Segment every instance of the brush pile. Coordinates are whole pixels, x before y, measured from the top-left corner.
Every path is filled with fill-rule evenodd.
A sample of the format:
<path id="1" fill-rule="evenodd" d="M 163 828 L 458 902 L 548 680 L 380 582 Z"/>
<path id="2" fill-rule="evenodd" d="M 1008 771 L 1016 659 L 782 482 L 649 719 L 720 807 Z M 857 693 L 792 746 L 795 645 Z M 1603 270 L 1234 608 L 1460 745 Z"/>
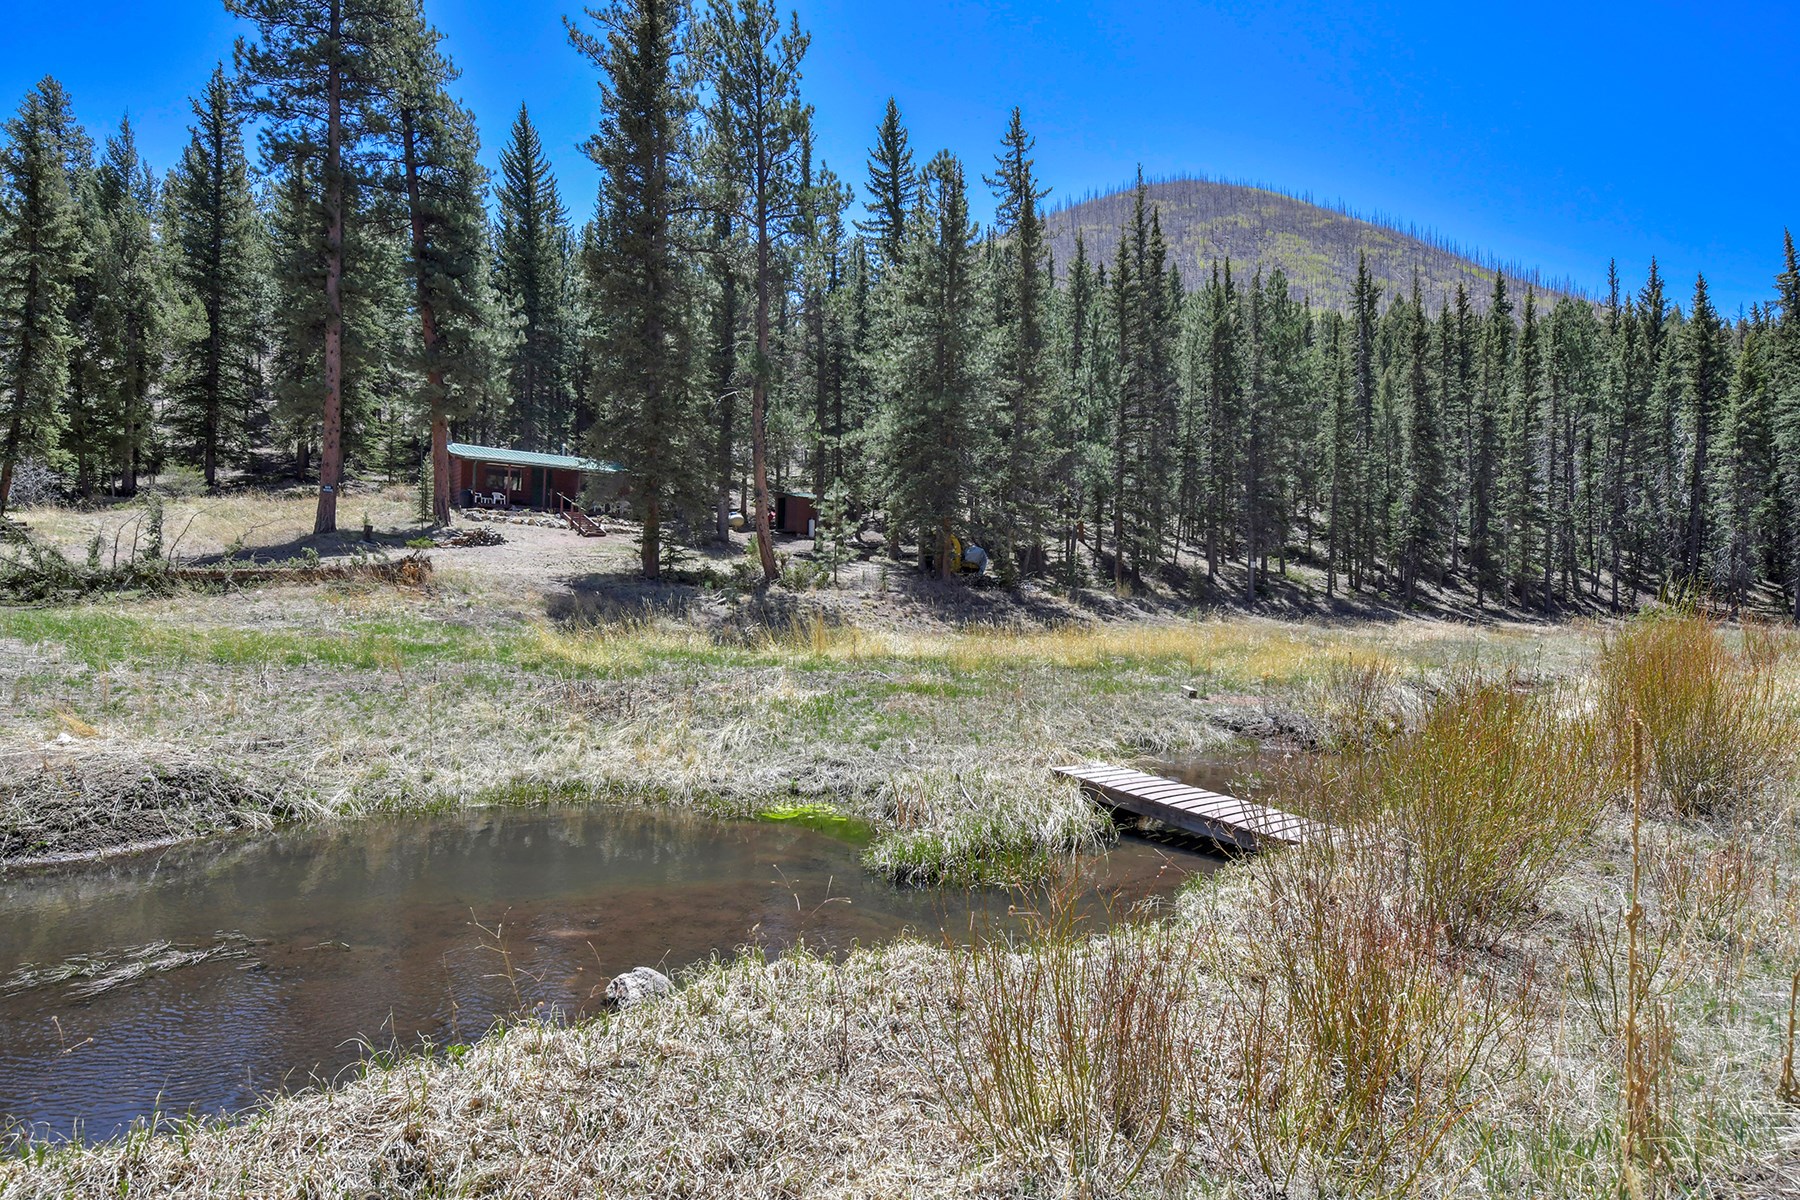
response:
<path id="1" fill-rule="evenodd" d="M 60 860 L 147 843 L 160 843 L 249 827 L 266 828 L 298 814 L 266 789 L 226 769 L 171 747 L 97 748 L 0 770 L 0 865 L 23 860 Z"/>

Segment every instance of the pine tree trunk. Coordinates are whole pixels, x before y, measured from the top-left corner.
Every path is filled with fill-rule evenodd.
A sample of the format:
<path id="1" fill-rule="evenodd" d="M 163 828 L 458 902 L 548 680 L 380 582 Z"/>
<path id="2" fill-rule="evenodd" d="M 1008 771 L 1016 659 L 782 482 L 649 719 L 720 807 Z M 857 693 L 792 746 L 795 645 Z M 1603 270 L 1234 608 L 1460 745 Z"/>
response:
<path id="1" fill-rule="evenodd" d="M 216 488 L 219 452 L 222 379 L 223 296 L 221 292 L 224 254 L 223 243 L 225 124 L 215 115 L 208 122 L 208 135 L 210 140 L 207 281 L 205 305 L 207 326 L 203 432 L 203 472 L 208 490 Z"/>
<path id="2" fill-rule="evenodd" d="M 717 371 L 714 380 L 719 410 L 718 460 L 716 466 L 718 474 L 718 494 L 716 506 L 716 533 L 719 541 L 728 543 L 731 531 L 729 516 L 732 504 L 733 472 L 734 423 L 737 394 L 733 388 L 735 364 L 734 356 L 723 353 L 716 344 L 714 348 Z M 728 339 L 735 340 L 737 330 L 736 273 L 730 265 L 725 247 L 730 243 L 730 224 L 723 218 L 716 218 L 715 232 L 719 240 L 717 259 L 726 263 L 720 278 L 720 306 L 724 313 L 723 328 Z"/>
<path id="3" fill-rule="evenodd" d="M 337 504 L 343 461 L 341 434 L 343 359 L 342 281 L 344 265 L 344 191 L 342 169 L 343 105 L 343 71 L 335 64 L 328 68 L 327 97 L 327 148 L 325 172 L 325 205 L 327 218 L 324 350 L 325 391 L 321 427 L 320 486 L 314 534 L 334 532 L 337 527 Z M 330 37 L 335 44 L 342 39 L 342 5 L 334 1 L 330 10 Z"/>
<path id="4" fill-rule="evenodd" d="M 772 283 L 772 265 L 766 187 L 759 187 L 757 202 L 756 301 L 755 329 L 756 357 L 752 385 L 752 411 L 753 477 L 756 503 L 755 526 L 757 532 L 759 557 L 765 583 L 774 583 L 779 574 L 772 542 L 767 464 L 766 408 L 770 367 L 770 310 Z"/>
<path id="5" fill-rule="evenodd" d="M 4 446 L 0 448 L 0 516 L 4 516 L 9 499 L 22 433 L 23 400 L 15 395 L 12 414 Z"/>
<path id="6" fill-rule="evenodd" d="M 655 580 L 660 578 L 660 503 L 655 488 L 647 480 L 641 543 L 641 567 L 645 579 Z"/>
<path id="7" fill-rule="evenodd" d="M 402 112 L 403 163 L 410 222 L 416 303 L 419 313 L 431 418 L 432 518 L 436 525 L 447 525 L 451 518 L 451 509 L 445 376 L 436 356 L 438 341 L 435 308 L 430 296 L 425 277 L 428 242 L 420 180 L 416 130 L 413 111 Z"/>

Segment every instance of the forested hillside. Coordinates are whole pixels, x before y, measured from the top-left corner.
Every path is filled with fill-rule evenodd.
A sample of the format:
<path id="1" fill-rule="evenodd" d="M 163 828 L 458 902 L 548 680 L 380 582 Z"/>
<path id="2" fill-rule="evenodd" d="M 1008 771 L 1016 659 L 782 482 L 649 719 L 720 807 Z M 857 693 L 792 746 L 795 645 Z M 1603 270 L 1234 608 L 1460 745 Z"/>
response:
<path id="1" fill-rule="evenodd" d="M 497 180 L 478 165 L 478 131 L 425 9 L 406 0 L 227 0 L 253 34 L 195 93 L 191 144 L 168 170 L 142 162 L 128 122 L 95 145 L 54 78 L 21 101 L 0 148 L 0 512 L 14 484 L 95 502 L 182 467 L 216 488 L 270 469 L 318 483 L 318 531 L 334 530 L 340 484 L 356 474 L 430 480 L 437 519 L 451 518 L 444 446 L 451 439 L 588 453 L 622 464 L 634 478 L 645 576 L 659 575 L 676 546 L 724 536 L 731 507 L 752 515 L 764 579 L 778 578 L 767 522 L 774 487 L 807 487 L 820 497 L 823 560 L 884 549 L 944 571 L 954 538 L 986 546 L 1002 579 L 1169 587 L 1198 601 L 1260 602 L 1297 561 L 1315 568 L 1327 595 L 1369 591 L 1413 604 L 1432 588 L 1529 609 L 1634 601 L 1675 588 L 1794 605 L 1800 576 L 1800 268 L 1770 230 L 1771 294 L 1739 321 L 1721 319 L 1702 279 L 1666 287 L 1653 262 L 1636 288 L 1613 282 L 1593 304 L 1470 264 L 1448 250 L 1269 193 L 1194 182 L 1151 184 L 1050 215 L 1025 114 L 997 122 L 988 163 L 914 147 L 892 99 L 852 184 L 815 158 L 803 81 L 808 35 L 763 0 L 618 0 L 570 28 L 571 49 L 592 64 L 602 112 L 589 144 L 600 204 L 572 214 L 561 197 L 595 194 L 595 179 L 555 180 L 527 111 L 511 112 Z M 971 188 L 995 197 L 996 224 L 985 232 L 971 219 Z M 254 157 L 240 134 L 251 117 L 265 132 Z"/>
<path id="2" fill-rule="evenodd" d="M 1188 286 L 1194 288 L 1213 262 L 1229 259 L 1242 271 L 1282 269 L 1298 298 L 1309 298 L 1317 305 L 1342 308 L 1352 296 L 1360 256 L 1366 256 L 1370 276 L 1389 296 L 1407 289 L 1416 268 L 1429 305 L 1436 308 L 1461 285 L 1484 300 L 1497 273 L 1505 273 L 1515 293 L 1528 285 L 1555 294 L 1576 290 L 1569 281 L 1547 282 L 1529 267 L 1503 263 L 1458 247 L 1428 233 L 1358 216 L 1264 187 L 1194 178 L 1179 178 L 1147 183 L 1173 262 Z M 1054 207 L 1046 219 L 1050 247 L 1060 270 L 1072 260 L 1078 233 L 1090 247 L 1111 247 L 1132 209 L 1131 187 Z"/>

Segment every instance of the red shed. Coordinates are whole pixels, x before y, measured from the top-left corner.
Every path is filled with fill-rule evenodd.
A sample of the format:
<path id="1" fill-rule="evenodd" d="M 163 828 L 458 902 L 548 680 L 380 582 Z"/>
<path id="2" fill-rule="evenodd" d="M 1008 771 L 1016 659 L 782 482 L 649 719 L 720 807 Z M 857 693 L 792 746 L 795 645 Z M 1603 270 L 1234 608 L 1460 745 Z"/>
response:
<path id="1" fill-rule="evenodd" d="M 776 494 L 774 498 L 775 508 L 774 526 L 777 531 L 794 536 L 813 537 L 817 519 L 816 494 L 805 491 L 784 491 Z"/>

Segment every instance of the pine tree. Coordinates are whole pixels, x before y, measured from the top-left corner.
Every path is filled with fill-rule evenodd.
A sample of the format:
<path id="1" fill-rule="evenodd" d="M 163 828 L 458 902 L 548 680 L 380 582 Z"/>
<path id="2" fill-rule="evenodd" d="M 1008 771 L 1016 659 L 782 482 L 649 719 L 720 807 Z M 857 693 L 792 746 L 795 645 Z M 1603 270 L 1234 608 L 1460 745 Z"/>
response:
<path id="1" fill-rule="evenodd" d="M 1517 354 L 1512 375 L 1512 394 L 1507 423 L 1505 470 L 1500 484 L 1512 579 L 1517 604 L 1523 608 L 1529 604 L 1528 590 L 1542 537 L 1544 510 L 1542 494 L 1545 475 L 1542 425 L 1544 360 L 1543 327 L 1538 318 L 1535 291 L 1528 288 L 1523 306 Z"/>
<path id="2" fill-rule="evenodd" d="M 472 417 L 496 370 L 496 307 L 488 279 L 485 172 L 477 160 L 478 140 L 472 115 L 450 98 L 446 89 L 458 73 L 438 48 L 439 36 L 416 7 L 402 38 L 403 61 L 394 98 L 395 133 L 400 155 L 389 183 L 404 203 L 409 234 L 407 267 L 419 329 L 413 361 L 422 382 L 419 401 L 429 425 L 433 521 L 447 524 L 451 510 L 449 444 L 450 422 Z"/>
<path id="3" fill-rule="evenodd" d="M 1669 335 L 1674 324 L 1665 295 L 1658 262 L 1652 257 L 1647 280 L 1638 297 L 1639 336 L 1642 348 L 1646 455 L 1651 466 L 1647 487 L 1640 502 L 1645 549 L 1639 573 L 1649 588 L 1680 571 L 1682 531 L 1680 517 L 1682 507 L 1679 427 L 1681 406 L 1678 345 Z"/>
<path id="4" fill-rule="evenodd" d="M 573 432 L 569 329 L 571 234 L 550 164 L 526 107 L 522 104 L 500 158 L 500 177 L 496 192 L 497 221 L 495 279 L 497 288 L 516 325 L 516 336 L 506 360 L 512 402 L 506 432 L 527 449 L 562 448 Z"/>
<path id="5" fill-rule="evenodd" d="M 1243 443 L 1240 505 L 1246 572 L 1246 604 L 1256 603 L 1259 556 L 1266 555 L 1263 540 L 1264 530 L 1272 524 L 1273 445 L 1275 440 L 1274 409 L 1266 384 L 1269 371 L 1267 322 L 1263 281 L 1260 270 L 1254 274 L 1245 305 L 1242 335 L 1243 348 L 1242 413 L 1245 435 Z"/>
<path id="6" fill-rule="evenodd" d="M 1626 547 L 1629 541 L 1628 517 L 1630 501 L 1627 482 L 1631 477 L 1635 426 L 1639 424 L 1631 396 L 1632 367 L 1629 332 L 1636 323 L 1621 303 L 1621 288 L 1615 260 L 1608 265 L 1608 291 L 1603 328 L 1603 362 L 1599 396 L 1600 416 L 1603 426 L 1601 503 L 1607 569 L 1610 581 L 1610 607 L 1618 611 Z"/>
<path id="7" fill-rule="evenodd" d="M 1319 351 L 1313 340 L 1314 322 L 1309 302 L 1294 302 L 1290 281 L 1280 266 L 1274 269 L 1266 281 L 1265 385 L 1269 394 L 1274 435 L 1270 464 L 1275 478 L 1269 495 L 1274 506 L 1270 522 L 1265 522 L 1282 576 L 1287 572 L 1289 548 L 1300 539 L 1303 554 L 1311 557 L 1314 514 L 1320 509 L 1318 491 L 1323 472 L 1314 451 L 1320 435 L 1321 414 L 1315 399 L 1323 386 Z"/>
<path id="8" fill-rule="evenodd" d="M 1351 331 L 1353 335 L 1353 399 L 1356 422 L 1355 458 L 1357 467 L 1352 504 L 1354 531 L 1349 571 L 1351 590 L 1361 590 L 1375 566 L 1380 537 L 1377 525 L 1383 456 L 1379 453 L 1377 387 L 1378 365 L 1377 333 L 1379 290 L 1368 269 L 1366 253 L 1359 252 L 1357 275 L 1352 298 Z"/>
<path id="9" fill-rule="evenodd" d="M 1468 536 L 1467 517 L 1473 437 L 1475 358 L 1475 325 L 1465 285 L 1459 282 L 1453 303 L 1444 305 L 1438 324 L 1440 432 L 1446 446 L 1446 519 L 1449 556 L 1448 573 L 1453 578 L 1461 574 L 1463 564 L 1462 551 Z"/>
<path id="10" fill-rule="evenodd" d="M 1724 329 L 1710 300 L 1704 275 L 1697 277 L 1691 312 L 1686 329 L 1686 361 L 1684 397 L 1691 447 L 1687 453 L 1685 527 L 1681 565 L 1683 580 L 1691 585 L 1699 584 L 1708 537 L 1710 460 L 1715 422 L 1723 404 L 1728 383 Z"/>
<path id="11" fill-rule="evenodd" d="M 293 471 L 304 478 L 312 464 L 317 445 L 321 414 L 319 399 L 323 375 L 323 242 L 319 208 L 314 199 L 318 169 L 311 157 L 296 155 L 279 164 L 270 183 L 269 245 L 270 261 L 269 379 L 273 436 L 289 454 Z"/>
<path id="12" fill-rule="evenodd" d="M 1160 555 L 1169 471 L 1163 448 L 1174 444 L 1179 400 L 1174 372 L 1174 347 L 1179 311 L 1173 303 L 1172 282 L 1159 220 L 1149 204 L 1147 187 L 1140 173 L 1130 223 L 1123 229 L 1112 284 L 1112 300 L 1118 348 L 1118 373 L 1112 429 L 1112 500 L 1114 515 L 1115 587 L 1122 587 L 1127 566 L 1134 581 L 1141 580 L 1146 558 L 1153 564 Z"/>
<path id="13" fill-rule="evenodd" d="M 1470 467 L 1469 563 L 1476 589 L 1478 607 L 1489 593 L 1498 590 L 1503 563 L 1504 535 L 1494 529 L 1494 506 L 1503 463 L 1502 422 L 1510 391 L 1509 380 L 1515 331 L 1504 274 L 1496 274 L 1494 289 L 1482 327 L 1477 389 L 1475 394 Z"/>
<path id="14" fill-rule="evenodd" d="M 1757 316 L 1746 334 L 1718 429 L 1709 490 L 1715 499 L 1717 513 L 1709 557 L 1712 586 L 1726 597 L 1735 613 L 1749 598 L 1758 578 L 1766 569 L 1780 538 L 1773 407 L 1766 350 L 1767 333 Z"/>
<path id="15" fill-rule="evenodd" d="M 85 140 L 73 118 L 66 93 L 57 81 L 47 77 L 25 97 L 16 116 L 5 124 L 6 144 L 0 151 L 0 374 L 6 397 L 0 413 L 0 515 L 4 515 L 16 466 L 23 457 L 53 452 L 63 423 L 62 406 L 73 339 L 68 316 L 77 274 L 84 269 L 84 252 L 70 165 L 82 154 Z"/>
<path id="16" fill-rule="evenodd" d="M 867 188 L 870 194 L 870 220 L 856 223 L 857 230 L 870 238 L 877 271 L 885 270 L 897 264 L 902 253 L 910 215 L 917 201 L 919 183 L 909 142 L 896 102 L 890 96 L 878 129 L 876 145 L 869 152 Z"/>
<path id="17" fill-rule="evenodd" d="M 315 533 L 333 532 L 337 526 L 337 500 L 344 473 L 343 423 L 346 367 L 344 286 L 354 172 L 367 142 L 384 127 L 382 107 L 392 83 L 383 42 L 405 14 L 398 0 L 226 0 L 227 11 L 256 25 L 260 41 L 239 40 L 236 51 L 239 70 L 253 91 L 251 110 L 268 123 L 268 150 L 278 164 L 317 158 L 316 186 L 323 233 L 323 274 L 321 327 L 320 484 Z M 309 180 L 309 173 L 297 169 L 294 179 Z"/>
<path id="18" fill-rule="evenodd" d="M 1215 264 L 1212 280 L 1202 302 L 1205 343 L 1205 376 L 1206 400 L 1201 437 L 1203 444 L 1200 471 L 1204 508 L 1201 527 L 1209 580 L 1216 580 L 1226 551 L 1225 538 L 1235 522 L 1240 433 L 1242 416 L 1239 322 L 1239 302 L 1228 258 L 1221 269 Z"/>
<path id="19" fill-rule="evenodd" d="M 885 454 L 890 523 L 917 531 L 921 564 L 933 563 L 939 576 L 952 574 L 951 541 L 967 517 L 980 452 L 982 383 L 978 360 L 982 332 L 977 318 L 975 229 L 970 220 L 962 165 L 945 151 L 933 158 L 919 177 L 919 196 L 910 216 L 885 319 L 883 390 L 888 410 Z"/>
<path id="20" fill-rule="evenodd" d="M 64 419 L 59 449 L 73 465 L 76 490 L 85 501 L 94 499 L 109 472 L 109 444 L 113 415 L 107 410 L 108 374 L 100 311 L 104 302 L 105 266 L 111 235 L 103 208 L 91 145 L 84 132 L 69 168 L 82 253 L 79 269 L 73 272 L 68 318 L 70 330 L 68 384 L 62 403 Z"/>
<path id="21" fill-rule="evenodd" d="M 261 312 L 268 264 L 265 232 L 251 192 L 247 162 L 222 65 L 216 69 L 202 96 L 191 102 L 195 118 L 189 143 L 166 185 L 164 235 L 174 290 L 193 314 L 176 335 L 169 416 L 180 454 L 199 466 L 207 486 L 217 486 L 221 464 L 241 459 L 245 452 L 245 417 L 260 390 Z"/>
<path id="22" fill-rule="evenodd" d="M 1355 484 L 1360 474 L 1357 456 L 1357 426 L 1352 382 L 1353 358 L 1346 318 L 1335 311 L 1324 315 L 1325 377 L 1326 392 L 1323 406 L 1322 435 L 1328 465 L 1326 589 L 1327 598 L 1335 596 L 1340 570 L 1350 563 L 1355 532 Z"/>
<path id="23" fill-rule="evenodd" d="M 1051 501 L 1044 467 L 1056 377 L 1051 360 L 1049 330 L 1051 275 L 1041 203 L 1049 191 L 1038 186 L 1032 152 L 1035 142 L 1023 128 L 1021 111 L 1015 107 L 996 162 L 996 174 L 984 181 L 995 190 L 997 253 L 995 324 L 998 341 L 994 374 L 998 404 L 997 423 L 1001 441 L 994 481 L 997 559 L 1003 573 L 1032 573 L 1042 568 L 1043 532 Z"/>
<path id="24" fill-rule="evenodd" d="M 709 152 L 721 160 L 723 173 L 739 185 L 726 195 L 736 203 L 733 215 L 750 241 L 753 351 L 750 373 L 752 471 L 758 551 L 766 583 L 778 578 L 770 521 L 768 414 L 769 396 L 776 377 L 772 353 L 772 313 L 779 297 L 785 293 L 786 253 L 800 229 L 809 199 L 802 176 L 811 112 L 799 97 L 800 68 L 810 40 L 792 15 L 785 30 L 769 0 L 711 0 L 705 35 L 706 69 L 713 96 L 707 112 L 711 133 Z"/>
<path id="25" fill-rule="evenodd" d="M 1779 481 L 1783 495 L 1800 499 L 1800 260 L 1791 231 L 1784 231 L 1784 268 L 1777 278 L 1779 317 L 1773 330 L 1772 379 L 1776 392 L 1774 433 L 1779 461 Z M 1786 567 L 1776 578 L 1788 591 L 1793 619 L 1800 624 L 1800 514 L 1790 513 L 1780 544 Z"/>
<path id="26" fill-rule="evenodd" d="M 828 571 L 834 586 L 838 581 L 841 569 L 854 558 L 854 527 L 848 508 L 848 488 L 845 480 L 840 477 L 834 479 L 822 495 L 819 509 L 815 561 Z"/>
<path id="27" fill-rule="evenodd" d="M 1557 301 L 1551 313 L 1546 423 L 1551 454 L 1547 474 L 1547 543 L 1542 567 L 1546 609 L 1555 595 L 1573 596 L 1579 591 L 1579 577 L 1584 568 L 1598 589 L 1599 515 L 1601 508 L 1602 441 L 1605 427 L 1599 354 L 1602 332 L 1592 306 L 1565 296 Z"/>
<path id="28" fill-rule="evenodd" d="M 1430 381 L 1431 327 L 1423 303 L 1420 276 L 1415 269 L 1410 300 L 1405 309 L 1405 387 L 1403 399 L 1407 423 L 1401 484 L 1393 523 L 1401 530 L 1400 574 L 1407 604 L 1414 603 L 1419 576 L 1440 554 L 1443 542 L 1444 458 L 1441 434 L 1441 411 Z"/>
<path id="29" fill-rule="evenodd" d="M 694 288 L 679 225 L 691 199 L 689 119 L 694 103 L 684 77 L 685 9 L 673 0 L 620 0 L 603 10 L 588 10 L 596 31 L 567 26 L 572 43 L 600 70 L 603 113 L 600 131 L 587 144 L 587 152 L 600 169 L 604 228 L 588 264 L 595 301 L 598 344 L 593 391 L 603 414 L 589 433 L 594 455 L 618 461 L 632 478 L 632 498 L 643 525 L 641 560 L 644 577 L 660 577 L 664 520 L 692 516 L 705 508 L 707 466 L 703 411 L 696 389 L 692 321 Z"/>
<path id="30" fill-rule="evenodd" d="M 739 398 L 739 347 L 742 319 L 738 295 L 740 250 L 729 205 L 714 208 L 704 256 L 708 286 L 707 317 L 707 387 L 714 399 L 716 495 L 715 532 L 719 542 L 729 541 L 735 473 L 735 421 Z"/>
<path id="31" fill-rule="evenodd" d="M 1105 498 L 1110 469 L 1107 459 L 1111 442 L 1105 428 L 1110 407 L 1104 394 L 1107 376 L 1103 297 L 1106 290 L 1103 268 L 1097 272 L 1089 263 L 1084 238 L 1078 229 L 1065 300 L 1060 309 L 1063 315 L 1064 382 L 1054 393 L 1063 398 L 1055 423 L 1062 483 L 1065 530 L 1063 573 L 1065 585 L 1073 587 L 1080 581 L 1078 550 L 1083 543 L 1086 505 L 1090 497 L 1095 501 L 1094 554 L 1099 554 L 1101 521 L 1097 511 Z"/>
<path id="32" fill-rule="evenodd" d="M 134 133 L 127 119 L 108 144 L 97 174 L 98 198 L 108 237 L 94 267 L 100 280 L 98 319 L 105 371 L 103 409 L 107 416 L 108 461 L 120 492 L 132 495 L 152 456 L 153 394 L 159 389 L 166 360 L 168 286 L 164 260 L 152 231 L 158 191 L 148 169 L 138 156 Z"/>

